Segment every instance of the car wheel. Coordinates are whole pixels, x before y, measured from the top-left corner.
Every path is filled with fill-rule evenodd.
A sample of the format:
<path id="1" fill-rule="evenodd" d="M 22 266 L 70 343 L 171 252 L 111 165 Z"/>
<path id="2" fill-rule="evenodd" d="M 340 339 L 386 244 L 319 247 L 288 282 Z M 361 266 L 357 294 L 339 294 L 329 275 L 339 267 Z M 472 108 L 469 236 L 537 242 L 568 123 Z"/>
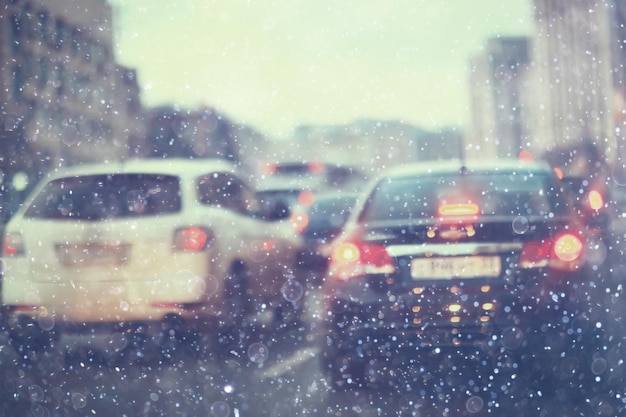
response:
<path id="1" fill-rule="evenodd" d="M 124 364 L 130 366 L 154 363 L 162 358 L 162 354 L 160 346 L 149 336 L 141 332 L 136 332 L 129 336 L 128 346 L 119 353 L 116 358 L 119 364 Z"/>
<path id="2" fill-rule="evenodd" d="M 243 263 L 239 262 L 232 266 L 226 278 L 224 288 L 224 326 L 231 327 L 240 328 L 244 323 L 251 309 L 251 302 L 248 292 L 250 275 L 250 271 Z"/>
<path id="3" fill-rule="evenodd" d="M 273 327 L 280 329 L 286 329 L 300 326 L 304 312 L 304 300 L 305 288 L 297 279 L 289 279 L 283 283 L 276 297 L 271 304 L 273 311 Z"/>
<path id="4" fill-rule="evenodd" d="M 330 387 L 337 392 L 360 387 L 366 385 L 367 362 L 365 358 L 357 358 L 353 350 L 342 348 L 338 345 L 338 340 L 332 333 L 328 333 L 320 337 L 318 341 L 321 352 L 320 361 L 322 371 Z"/>
<path id="5" fill-rule="evenodd" d="M 323 355 L 321 361 L 323 372 L 330 387 L 336 391 L 340 391 L 363 388 L 369 386 L 368 382 L 367 373 L 368 368 L 366 362 L 362 361 L 356 361 L 350 358 L 350 353 L 343 355 L 339 354 Z"/>
<path id="6" fill-rule="evenodd" d="M 26 317 L 17 317 L 9 321 L 9 333 L 12 346 L 19 355 L 24 358 L 50 351 L 54 349 L 59 337 L 56 331 L 52 330 L 43 330 L 33 319 Z"/>

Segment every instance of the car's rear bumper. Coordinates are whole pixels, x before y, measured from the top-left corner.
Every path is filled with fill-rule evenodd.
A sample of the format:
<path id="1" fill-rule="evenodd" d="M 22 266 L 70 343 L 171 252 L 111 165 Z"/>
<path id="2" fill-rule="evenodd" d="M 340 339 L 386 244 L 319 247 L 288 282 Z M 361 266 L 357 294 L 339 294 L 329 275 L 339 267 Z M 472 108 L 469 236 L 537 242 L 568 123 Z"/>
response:
<path id="1" fill-rule="evenodd" d="M 405 352 L 410 356 L 421 350 L 439 347 L 481 346 L 489 348 L 500 346 L 511 348 L 517 344 L 525 343 L 530 335 L 550 337 L 556 333 L 576 333 L 585 309 L 587 285 L 581 274 L 573 273 L 566 276 L 559 276 L 519 274 L 508 282 L 488 281 L 449 285 L 433 284 L 403 287 L 402 291 L 390 292 L 367 283 L 348 282 L 325 290 L 326 314 L 323 314 L 327 356 L 336 355 L 342 357 L 358 352 L 355 357 L 387 357 Z"/>

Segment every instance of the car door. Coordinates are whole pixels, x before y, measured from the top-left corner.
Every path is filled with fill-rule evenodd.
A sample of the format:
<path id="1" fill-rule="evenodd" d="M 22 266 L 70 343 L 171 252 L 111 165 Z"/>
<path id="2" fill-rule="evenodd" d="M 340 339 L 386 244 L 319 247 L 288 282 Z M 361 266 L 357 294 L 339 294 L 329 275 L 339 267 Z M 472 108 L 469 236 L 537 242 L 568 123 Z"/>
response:
<path id="1" fill-rule="evenodd" d="M 287 221 L 282 223 L 268 219 L 255 190 L 235 173 L 221 172 L 202 177 L 198 182 L 198 192 L 201 204 L 220 209 L 211 221 L 219 249 L 222 264 L 226 269 L 235 262 L 242 261 L 251 273 L 252 279 L 247 283 L 248 289 L 255 298 L 261 299 L 278 293 L 286 275 L 285 271 L 295 263 L 295 248 L 290 234 L 291 230 Z"/>
<path id="2" fill-rule="evenodd" d="M 293 272 L 299 241 L 296 237 L 287 219 L 283 220 L 274 219 L 271 212 L 267 212 L 273 210 L 263 205 L 256 191 L 246 182 L 240 178 L 234 177 L 230 179 L 231 188 L 230 197 L 231 209 L 241 217 L 251 227 L 241 230 L 247 262 L 257 280 L 249 285 L 255 295 L 259 295 L 265 298 L 277 295 L 283 285 Z"/>

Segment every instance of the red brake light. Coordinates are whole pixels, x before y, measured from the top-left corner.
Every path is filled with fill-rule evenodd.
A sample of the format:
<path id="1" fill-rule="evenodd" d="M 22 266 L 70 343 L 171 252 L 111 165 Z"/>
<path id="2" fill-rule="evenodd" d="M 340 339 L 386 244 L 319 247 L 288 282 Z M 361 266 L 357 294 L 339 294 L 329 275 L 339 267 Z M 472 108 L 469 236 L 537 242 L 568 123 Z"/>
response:
<path id="1" fill-rule="evenodd" d="M 178 250 L 194 252 L 200 251 L 204 249 L 208 246 L 210 239 L 210 234 L 206 229 L 196 226 L 190 226 L 188 227 L 177 230 L 174 237 L 174 248 Z"/>
<path id="2" fill-rule="evenodd" d="M 308 163 L 308 168 L 310 173 L 315 174 L 323 173 L 325 169 L 325 167 L 324 163 L 316 162 L 312 162 Z"/>
<path id="3" fill-rule="evenodd" d="M 309 221 L 307 213 L 300 211 L 291 213 L 290 220 L 291 224 L 295 231 L 299 234 L 303 233 L 308 225 Z"/>
<path id="4" fill-rule="evenodd" d="M 591 209 L 596 210 L 600 210 L 604 205 L 604 199 L 602 193 L 596 190 L 591 190 L 588 195 L 588 202 Z"/>
<path id="5" fill-rule="evenodd" d="M 276 171 L 277 167 L 275 163 L 268 163 L 262 166 L 262 172 L 268 175 L 272 175 L 276 173 Z"/>
<path id="6" fill-rule="evenodd" d="M 580 258 L 583 250 L 583 243 L 578 236 L 570 233 L 560 235 L 555 241 L 553 246 L 554 254 L 559 260 L 566 262 L 571 262 Z"/>
<path id="7" fill-rule="evenodd" d="M 24 254 L 24 244 L 22 235 L 18 233 L 8 233 L 4 236 L 3 241 L 2 254 L 7 257 L 20 255 Z"/>
<path id="8" fill-rule="evenodd" d="M 312 205 L 314 203 L 315 199 L 315 195 L 313 192 L 309 191 L 301 191 L 298 196 L 298 202 L 301 206 L 308 207 Z"/>
<path id="9" fill-rule="evenodd" d="M 566 270 L 577 269 L 580 265 L 579 263 L 582 259 L 582 254 L 584 245 L 581 239 L 578 235 L 571 233 L 563 233 L 555 238 L 537 242 L 529 242 L 525 244 L 520 259 L 520 267 L 525 268 L 529 268 L 550 267 L 555 269 Z"/>
<path id="10" fill-rule="evenodd" d="M 352 241 L 346 241 L 335 246 L 331 253 L 329 269 L 330 275 L 342 280 L 362 276 L 368 274 L 390 274 L 395 272 L 395 266 L 393 261 L 387 252 L 384 246 Z"/>
<path id="11" fill-rule="evenodd" d="M 531 151 L 525 149 L 521 151 L 520 152 L 518 156 L 519 160 L 523 162 L 531 162 L 534 160 L 534 156 Z"/>
<path id="12" fill-rule="evenodd" d="M 30 313 L 35 312 L 39 309 L 39 305 L 25 304 L 20 304 L 16 305 L 9 305 L 5 307 L 11 312 L 25 312 Z"/>
<path id="13" fill-rule="evenodd" d="M 471 216 L 479 214 L 479 208 L 477 204 L 471 203 L 454 203 L 450 204 L 446 203 L 441 205 L 438 210 L 441 217 L 458 216 Z"/>

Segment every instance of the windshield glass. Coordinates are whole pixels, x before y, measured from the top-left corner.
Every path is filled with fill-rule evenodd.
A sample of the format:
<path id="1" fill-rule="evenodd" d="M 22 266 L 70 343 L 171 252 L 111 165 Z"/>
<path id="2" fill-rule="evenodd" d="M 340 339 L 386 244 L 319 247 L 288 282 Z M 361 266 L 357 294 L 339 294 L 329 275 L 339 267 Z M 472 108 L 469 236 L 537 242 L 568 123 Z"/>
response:
<path id="1" fill-rule="evenodd" d="M 376 186 L 375 192 L 368 198 L 366 207 L 362 213 L 362 221 L 379 221 L 399 219 L 435 219 L 440 215 L 439 211 L 442 206 L 455 204 L 468 203 L 477 205 L 476 214 L 483 216 L 546 216 L 567 213 L 566 205 L 555 197 L 559 192 L 559 186 L 554 179 L 544 175 L 531 175 L 520 173 L 503 173 L 497 175 L 492 173 L 459 175 L 455 174 L 442 176 L 425 175 L 414 177 L 403 177 L 384 180 Z"/>
<path id="2" fill-rule="evenodd" d="M 273 417 L 348 416 L 484 417 L 489 416 L 626 417 L 626 0 L 2 0 L 0 10 L 0 417 L 131 416 Z"/>
<path id="3" fill-rule="evenodd" d="M 153 216 L 178 212 L 181 208 L 179 182 L 177 177 L 158 175 L 116 175 L 93 175 L 82 177 L 64 178 L 49 182 L 28 207 L 24 215 L 28 218 L 51 219 L 91 220 L 97 220 L 138 216 Z"/>

